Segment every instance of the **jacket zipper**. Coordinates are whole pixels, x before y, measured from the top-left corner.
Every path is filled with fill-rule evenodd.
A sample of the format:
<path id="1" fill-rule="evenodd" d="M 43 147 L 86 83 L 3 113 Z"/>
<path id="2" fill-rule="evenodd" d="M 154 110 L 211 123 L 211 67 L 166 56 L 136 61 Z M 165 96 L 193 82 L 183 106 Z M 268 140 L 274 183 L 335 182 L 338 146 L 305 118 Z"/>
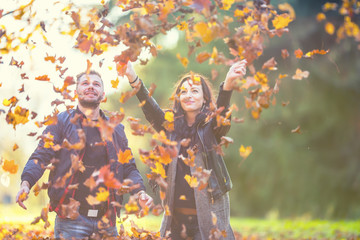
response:
<path id="1" fill-rule="evenodd" d="M 208 168 L 208 161 L 207 154 L 203 151 L 205 151 L 205 146 L 203 142 L 202 138 L 199 133 L 199 125 L 201 124 L 198 124 L 197 127 L 197 133 L 198 135 L 203 148 L 203 150 L 202 155 L 204 156 L 205 154 L 205 166 L 207 170 Z M 211 200 L 211 203 L 214 204 L 214 198 L 212 192 L 209 192 Z"/>

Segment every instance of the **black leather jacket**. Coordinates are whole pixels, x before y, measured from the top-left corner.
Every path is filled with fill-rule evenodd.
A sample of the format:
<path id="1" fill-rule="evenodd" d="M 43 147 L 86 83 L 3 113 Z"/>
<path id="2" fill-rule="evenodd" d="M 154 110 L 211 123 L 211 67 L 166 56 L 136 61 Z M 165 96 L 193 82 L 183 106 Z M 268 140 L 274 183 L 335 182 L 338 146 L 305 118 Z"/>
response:
<path id="1" fill-rule="evenodd" d="M 225 135 L 230 129 L 230 125 L 216 127 L 217 123 L 215 118 L 214 118 L 206 122 L 204 121 L 199 123 L 197 127 L 197 135 L 195 138 L 195 143 L 200 147 L 205 167 L 212 170 L 208 183 L 208 188 L 212 190 L 209 192 L 213 201 L 227 192 L 232 188 L 232 183 L 224 161 L 221 155 L 217 154 L 213 146 L 219 144 L 221 137 Z M 136 94 L 140 102 L 146 102 L 141 106 L 146 118 L 154 128 L 158 132 L 162 130 L 166 131 L 163 125 L 165 113 L 159 106 L 155 99 L 149 96 L 149 92 L 142 82 L 139 90 Z M 222 89 L 223 84 L 221 84 L 219 94 L 217 100 L 217 108 L 224 106 L 225 108 L 222 113 L 223 116 L 228 109 L 232 91 L 226 91 Z M 176 140 L 175 132 L 167 132 L 167 135 L 170 140 Z"/>

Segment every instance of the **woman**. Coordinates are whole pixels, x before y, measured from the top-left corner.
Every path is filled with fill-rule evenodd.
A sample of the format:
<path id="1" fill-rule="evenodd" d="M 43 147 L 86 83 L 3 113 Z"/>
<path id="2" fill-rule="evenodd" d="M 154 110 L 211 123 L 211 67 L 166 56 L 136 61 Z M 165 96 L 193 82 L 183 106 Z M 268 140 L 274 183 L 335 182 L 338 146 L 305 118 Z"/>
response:
<path id="1" fill-rule="evenodd" d="M 168 130 L 165 124 L 165 113 L 153 98 L 149 96 L 148 91 L 135 72 L 130 62 L 127 66 L 126 75 L 131 86 L 139 89 L 137 96 L 142 105 L 143 111 L 147 119 L 157 131 L 166 131 L 168 139 L 178 142 L 178 154 L 166 168 L 167 180 L 166 197 L 162 205 L 169 207 L 170 215 L 164 214 L 160 231 L 162 237 L 171 237 L 171 239 L 207 239 L 211 238 L 222 239 L 234 239 L 234 235 L 230 225 L 230 209 L 228 192 L 231 188 L 232 184 L 222 156 L 217 153 L 214 147 L 229 130 L 230 125 L 218 124 L 217 117 L 208 117 L 212 113 L 209 109 L 214 107 L 213 101 L 212 90 L 206 78 L 198 74 L 188 74 L 182 77 L 176 86 L 173 109 L 174 115 L 174 131 Z M 235 86 L 235 80 L 243 77 L 246 72 L 246 59 L 232 65 L 227 73 L 225 81 L 220 85 L 220 89 L 216 104 L 217 108 L 221 111 L 220 115 L 225 116 L 228 109 L 232 91 Z M 185 178 L 199 174 L 199 167 L 209 170 L 210 176 L 207 182 L 207 187 L 190 187 Z M 194 164 L 189 164 L 185 159 L 192 154 L 189 149 L 195 152 Z M 190 144 L 184 144 L 185 139 L 190 139 Z"/>

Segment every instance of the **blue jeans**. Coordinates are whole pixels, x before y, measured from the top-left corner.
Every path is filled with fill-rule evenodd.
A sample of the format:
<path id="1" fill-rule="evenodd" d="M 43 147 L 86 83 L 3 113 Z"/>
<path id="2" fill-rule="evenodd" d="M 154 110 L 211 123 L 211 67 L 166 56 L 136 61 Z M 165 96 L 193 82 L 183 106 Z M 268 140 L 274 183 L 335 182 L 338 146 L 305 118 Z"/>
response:
<path id="1" fill-rule="evenodd" d="M 54 234 L 56 239 L 83 239 L 90 238 L 94 234 L 100 235 L 101 239 L 119 236 L 117 231 L 116 226 L 114 226 L 103 228 L 99 228 L 98 223 L 100 220 L 96 218 L 92 218 L 79 215 L 78 219 L 73 220 L 68 218 L 61 218 L 57 215 L 55 221 Z"/>

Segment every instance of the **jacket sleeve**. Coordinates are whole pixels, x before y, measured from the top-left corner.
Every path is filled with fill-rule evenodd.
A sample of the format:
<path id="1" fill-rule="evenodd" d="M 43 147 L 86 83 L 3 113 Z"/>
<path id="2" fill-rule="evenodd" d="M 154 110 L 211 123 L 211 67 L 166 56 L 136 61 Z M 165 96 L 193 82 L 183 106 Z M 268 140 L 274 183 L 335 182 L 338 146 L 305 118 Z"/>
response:
<path id="1" fill-rule="evenodd" d="M 217 100 L 217 108 L 224 107 L 224 110 L 219 114 L 224 117 L 229 108 L 232 91 L 228 91 L 224 90 L 223 89 L 224 82 L 222 82 L 220 86 L 219 92 Z M 220 141 L 221 137 L 226 135 L 228 132 L 231 126 L 229 125 L 223 125 L 221 124 L 218 128 L 217 126 L 217 122 L 216 118 L 213 118 L 211 123 L 213 128 L 214 135 L 215 135 L 218 141 Z M 229 120 L 231 120 L 231 116 L 230 115 Z"/>
<path id="2" fill-rule="evenodd" d="M 22 173 L 21 177 L 21 181 L 28 181 L 30 185 L 30 188 L 40 179 L 44 172 L 44 167 L 48 165 L 55 156 L 56 152 L 49 146 L 45 146 L 45 142 L 43 138 L 42 138 L 39 143 L 37 147 L 30 157 L 25 166 Z M 46 128 L 43 132 L 43 136 L 48 135 L 47 137 L 53 137 L 53 141 L 52 141 L 54 145 L 63 143 L 62 142 L 61 123 L 58 122 L 56 125 L 51 125 L 46 127 Z"/>
<path id="3" fill-rule="evenodd" d="M 163 126 L 164 121 L 165 121 L 164 117 L 165 115 L 164 111 L 160 108 L 158 104 L 154 98 L 149 96 L 149 92 L 142 81 L 141 80 L 141 85 L 139 90 L 136 95 L 140 102 L 140 103 L 144 102 L 144 103 L 142 107 L 143 112 L 146 118 L 156 131 L 160 132 L 161 130 L 165 130 Z"/>
<path id="4" fill-rule="evenodd" d="M 123 164 L 123 179 L 128 179 L 132 180 L 133 184 L 139 184 L 140 186 L 132 191 L 131 194 L 135 194 L 141 190 L 145 190 L 145 186 L 144 185 L 142 176 L 141 176 L 139 171 L 137 168 L 134 157 L 127 163 Z M 123 152 L 128 149 L 131 151 L 131 150 L 128 146 L 128 141 L 125 134 L 123 125 L 118 125 L 117 127 L 116 134 L 113 139 L 114 141 L 115 149 L 118 153 L 120 149 Z"/>

